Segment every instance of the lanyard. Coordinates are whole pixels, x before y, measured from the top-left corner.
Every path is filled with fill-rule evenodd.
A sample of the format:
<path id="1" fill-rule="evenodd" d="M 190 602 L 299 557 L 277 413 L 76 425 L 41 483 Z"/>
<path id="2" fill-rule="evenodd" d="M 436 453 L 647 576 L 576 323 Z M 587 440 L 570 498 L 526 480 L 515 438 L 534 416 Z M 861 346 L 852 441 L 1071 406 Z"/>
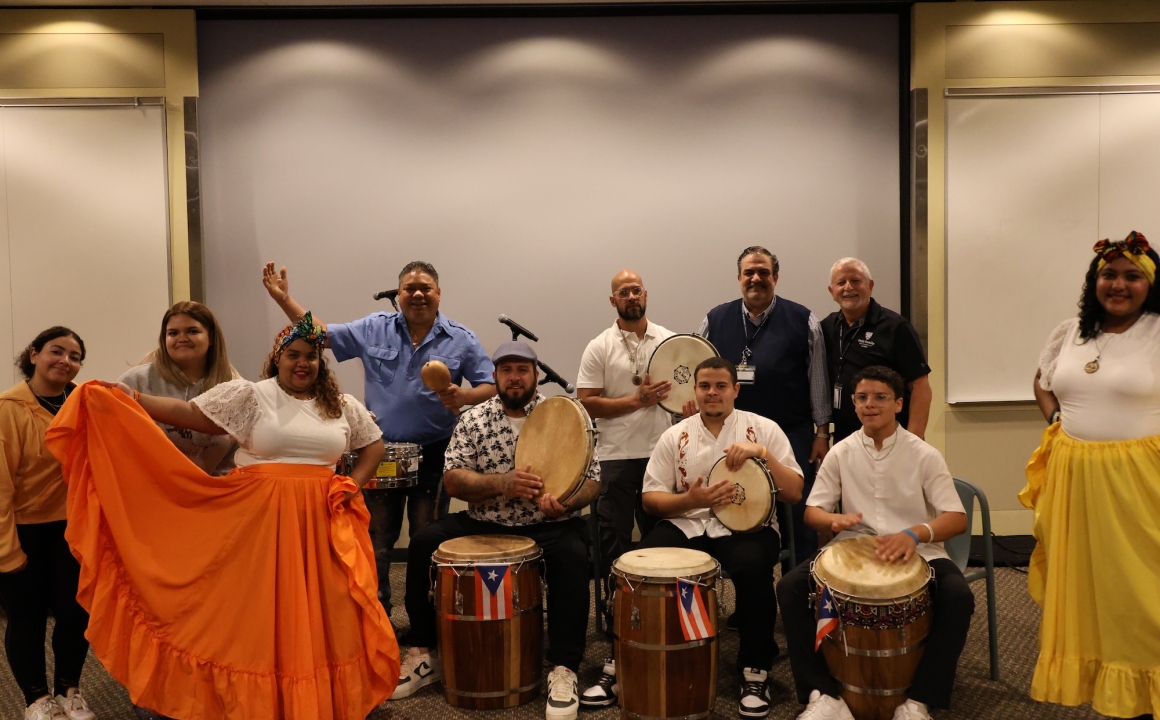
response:
<path id="1" fill-rule="evenodd" d="M 854 342 L 853 335 L 865 325 L 865 318 L 862 318 L 852 327 L 839 335 L 839 353 L 837 374 L 840 375 L 844 362 L 844 356 Z"/>
<path id="2" fill-rule="evenodd" d="M 771 313 L 764 318 L 757 328 L 752 337 L 750 337 L 748 328 L 752 323 L 746 312 L 743 318 L 744 325 L 743 329 L 746 337 L 746 344 L 741 356 L 741 364 L 746 365 L 751 354 L 750 345 L 755 341 L 769 319 Z"/>

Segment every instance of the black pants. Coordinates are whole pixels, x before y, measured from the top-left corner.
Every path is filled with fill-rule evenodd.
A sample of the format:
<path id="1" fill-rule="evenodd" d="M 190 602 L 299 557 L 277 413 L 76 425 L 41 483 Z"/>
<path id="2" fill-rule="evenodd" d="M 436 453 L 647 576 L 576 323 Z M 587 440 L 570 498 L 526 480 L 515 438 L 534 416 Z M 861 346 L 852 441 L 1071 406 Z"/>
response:
<path id="1" fill-rule="evenodd" d="M 488 534 L 519 535 L 535 541 L 544 554 L 548 595 L 548 662 L 578 671 L 584 652 L 590 601 L 589 533 L 586 521 L 578 517 L 561 521 L 522 526 L 509 526 L 473 519 L 464 511 L 443 518 L 426 527 L 412 538 L 409 546 L 405 603 L 411 624 L 409 639 L 412 646 L 432 647 L 436 645 L 436 620 L 434 604 L 429 596 L 431 555 L 445 541 L 463 536 Z"/>
<path id="2" fill-rule="evenodd" d="M 600 536 L 601 565 L 599 576 L 607 579 L 612 562 L 625 552 L 631 549 L 634 523 L 639 526 L 642 538 L 648 535 L 661 519 L 644 512 L 641 497 L 643 480 L 649 458 L 600 461 L 601 477 L 601 488 L 597 503 L 597 511 Z"/>
<path id="3" fill-rule="evenodd" d="M 936 559 L 930 563 L 935 572 L 932 627 L 907 697 L 935 708 L 948 708 L 950 701 L 959 657 L 964 647 L 974 608 L 974 596 L 958 567 L 949 559 Z M 799 701 L 805 704 L 812 689 L 833 697 L 840 697 L 840 688 L 828 669 L 821 650 L 815 651 L 816 619 L 814 610 L 809 603 L 809 563 L 805 562 L 785 575 L 777 585 L 777 596 L 782 611 L 792 672 Z"/>
<path id="4" fill-rule="evenodd" d="M 662 521 L 638 544 L 638 549 L 658 547 L 681 547 L 705 552 L 718 560 L 733 582 L 736 593 L 736 614 L 740 637 L 737 667 L 769 670 L 778 651 L 773 635 L 777 612 L 772 573 L 780 551 L 780 539 L 776 531 L 768 527 L 752 533 L 736 533 L 718 538 L 710 538 L 704 535 L 689 538 L 671 522 Z"/>
<path id="5" fill-rule="evenodd" d="M 436 514 L 441 517 L 447 514 L 450 498 L 446 493 L 438 494 L 443 473 L 445 454 L 450 438 L 421 446 L 422 460 L 419 465 L 419 483 L 411 488 L 387 490 L 365 490 L 363 496 L 371 516 L 369 530 L 375 555 L 379 582 L 378 592 L 380 600 L 389 617 L 392 610 L 392 593 L 389 575 L 392 551 L 400 536 L 404 513 L 406 509 L 410 540 L 420 531 L 435 520 Z"/>
<path id="6" fill-rule="evenodd" d="M 50 692 L 47 680 L 45 642 L 48 615 L 50 608 L 55 621 L 52 642 L 55 664 L 54 690 L 63 695 L 69 687 L 78 687 L 89 644 L 84 636 L 89 617 L 76 601 L 80 568 L 64 538 L 65 520 L 49 523 L 17 525 L 17 534 L 22 549 L 28 558 L 27 568 L 16 573 L 0 573 L 0 593 L 8 618 L 4 641 L 8 662 L 28 705 Z"/>
<path id="7" fill-rule="evenodd" d="M 818 550 L 817 532 L 804 523 L 804 514 L 807 500 L 814 484 L 815 468 L 809 461 L 815 434 L 814 428 L 810 427 L 791 430 L 786 430 L 795 458 L 803 473 L 804 486 L 801 500 L 792 507 L 795 557 L 791 560 L 794 566 L 814 557 Z M 792 567 L 783 567 L 783 574 L 789 571 Z"/>

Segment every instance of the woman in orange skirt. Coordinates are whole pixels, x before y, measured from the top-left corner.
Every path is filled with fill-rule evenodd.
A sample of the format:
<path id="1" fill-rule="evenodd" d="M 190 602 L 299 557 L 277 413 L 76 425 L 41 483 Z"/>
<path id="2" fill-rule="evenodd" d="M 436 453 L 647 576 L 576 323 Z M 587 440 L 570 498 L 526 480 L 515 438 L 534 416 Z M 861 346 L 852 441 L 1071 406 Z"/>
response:
<path id="1" fill-rule="evenodd" d="M 398 679 L 399 653 L 392 629 L 378 598 L 374 557 L 367 529 L 369 517 L 358 490 L 371 477 L 383 451 L 381 433 L 364 407 L 352 397 L 342 395 L 320 352 L 325 333 L 307 316 L 280 334 L 259 383 L 240 380 L 222 383 L 189 402 L 89 383 L 78 388 L 48 431 L 47 445 L 60 460 L 69 486 L 67 540 L 82 565 L 78 600 L 91 614 L 88 637 L 101 664 L 128 689 L 134 702 L 180 720 L 257 720 L 284 719 L 361 720 L 391 693 Z M 218 478 L 204 473 L 171 444 L 153 421 L 210 434 L 230 434 L 238 443 L 235 471 Z M 333 474 L 335 462 L 351 447 L 360 457 L 349 478 Z"/>

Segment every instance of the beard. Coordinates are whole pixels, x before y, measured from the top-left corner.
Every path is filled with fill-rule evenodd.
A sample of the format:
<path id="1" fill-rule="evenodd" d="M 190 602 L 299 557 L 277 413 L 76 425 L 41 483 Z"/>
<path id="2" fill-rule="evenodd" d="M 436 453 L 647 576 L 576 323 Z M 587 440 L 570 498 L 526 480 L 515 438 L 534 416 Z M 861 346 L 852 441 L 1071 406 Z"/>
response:
<path id="1" fill-rule="evenodd" d="M 625 321 L 634 322 L 639 320 L 645 315 L 646 307 L 645 303 L 642 303 L 638 306 L 632 306 L 628 307 L 623 310 L 619 308 L 617 309 L 619 317 Z"/>
<path id="2" fill-rule="evenodd" d="M 510 395 L 511 388 L 506 388 L 499 395 L 501 403 L 509 410 L 522 410 L 534 397 L 537 389 L 535 385 L 526 389 L 517 396 Z"/>

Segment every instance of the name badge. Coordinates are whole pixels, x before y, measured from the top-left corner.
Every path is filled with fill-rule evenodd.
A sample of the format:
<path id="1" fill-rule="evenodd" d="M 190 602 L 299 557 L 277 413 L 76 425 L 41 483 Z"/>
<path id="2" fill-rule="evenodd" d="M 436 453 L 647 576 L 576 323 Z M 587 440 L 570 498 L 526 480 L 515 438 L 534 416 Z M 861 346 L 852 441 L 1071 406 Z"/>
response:
<path id="1" fill-rule="evenodd" d="M 842 385 L 837 383 L 833 384 L 833 410 L 841 409 L 842 395 Z"/>
<path id="2" fill-rule="evenodd" d="M 755 368 L 747 364 L 744 363 L 736 367 L 738 383 L 742 384 L 751 385 L 755 383 Z"/>

